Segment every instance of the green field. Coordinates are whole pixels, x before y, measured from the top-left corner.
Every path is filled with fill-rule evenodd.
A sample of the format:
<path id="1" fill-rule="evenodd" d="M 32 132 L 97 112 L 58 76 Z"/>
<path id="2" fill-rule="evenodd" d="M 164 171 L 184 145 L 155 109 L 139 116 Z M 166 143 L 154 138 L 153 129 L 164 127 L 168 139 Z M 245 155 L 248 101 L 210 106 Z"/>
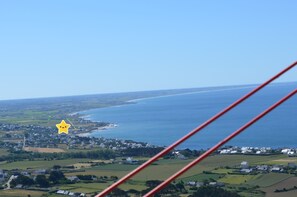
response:
<path id="1" fill-rule="evenodd" d="M 261 187 L 267 187 L 282 181 L 289 178 L 290 177 L 294 176 L 289 174 L 275 173 L 270 173 L 268 174 L 264 174 L 259 176 L 255 179 L 248 181 L 247 184 L 253 185 L 257 185 Z"/>
<path id="2" fill-rule="evenodd" d="M 217 181 L 229 184 L 243 184 L 247 182 L 258 178 L 259 175 L 227 175 Z"/>
<path id="3" fill-rule="evenodd" d="M 221 177 L 223 176 L 219 174 L 207 174 L 201 173 L 203 174 L 199 174 L 183 178 L 179 179 L 185 182 L 193 181 L 204 182 L 202 181 L 212 179 L 216 180 L 220 178 Z"/>
<path id="4" fill-rule="evenodd" d="M 225 155 L 216 155 L 208 158 L 200 164 L 196 166 L 177 179 L 185 182 L 192 181 L 197 181 L 202 182 L 206 180 L 215 180 L 226 183 L 227 186 L 251 188 L 255 186 L 262 188 L 278 183 L 293 175 L 278 173 L 273 173 L 253 175 L 243 175 L 229 174 L 233 170 L 224 168 L 225 166 L 234 167 L 238 167 L 242 161 L 248 161 L 252 166 L 261 163 L 268 163 L 277 160 L 285 159 L 284 155 L 264 156 Z M 150 180 L 162 180 L 168 177 L 190 162 L 192 160 L 165 159 L 161 159 L 120 187 L 125 190 L 135 189 L 140 191 L 146 189 L 145 181 Z M 137 167 L 137 165 L 119 164 L 107 164 L 99 166 L 82 168 L 82 171 L 69 173 L 65 173 L 66 176 L 81 175 L 96 175 L 97 177 L 106 176 L 108 177 L 113 176 L 122 177 Z M 66 159 L 68 160 L 38 161 L 25 161 L 0 164 L 0 169 L 25 169 L 30 168 L 35 169 L 46 168 L 50 168 L 54 165 L 59 165 L 63 166 L 70 165 L 81 162 L 92 161 L 88 159 Z M 113 182 L 103 183 L 84 183 L 80 182 L 75 184 L 65 184 L 58 186 L 58 188 L 76 192 L 92 193 L 101 191 Z M 252 191 L 242 191 L 243 196 L 249 196 Z M 255 193 L 254 196 L 261 196 L 261 193 Z M 13 189 L 10 195 L 14 195 Z M 54 194 L 50 196 L 55 196 Z"/>
<path id="5" fill-rule="evenodd" d="M 29 195 L 32 197 L 38 197 L 43 196 L 41 195 L 48 193 L 46 192 L 38 191 L 24 190 L 18 189 L 14 189 L 12 190 L 0 190 L 0 196 L 3 197 L 27 197 Z"/>
<path id="6" fill-rule="evenodd" d="M 266 191 L 267 197 L 296 197 L 297 195 L 297 190 L 295 189 L 291 190 L 289 189 L 293 188 L 297 186 L 297 177 L 291 177 L 282 181 L 272 185 L 268 187 L 262 188 L 262 189 L 265 193 Z M 277 190 L 281 190 L 284 188 L 291 191 L 289 191 L 277 193 L 273 191 Z"/>
<path id="7" fill-rule="evenodd" d="M 29 169 L 27 168 L 36 169 L 45 169 L 50 168 L 55 165 L 56 165 L 64 166 L 74 164 L 80 162 L 85 162 L 90 160 L 88 159 L 69 159 L 65 160 L 53 160 L 49 161 L 45 160 L 25 161 L 20 161 L 8 163 L 4 163 L 0 164 L 0 169 L 4 169 L 8 170 L 15 169 Z"/>
<path id="8" fill-rule="evenodd" d="M 216 168 L 224 166 L 239 166 L 240 162 L 244 161 L 248 161 L 251 165 L 259 163 L 267 162 L 273 160 L 283 158 L 283 155 L 269 156 L 254 156 L 232 155 L 226 155 L 224 156 L 220 155 L 216 155 L 208 158 L 200 164 L 194 167 L 186 173 L 179 178 L 189 180 L 189 177 L 195 176 L 199 175 L 203 180 L 204 173 L 202 176 L 203 171 L 210 171 L 215 172 L 219 174 L 223 174 L 231 171 L 228 169 L 221 169 L 213 170 Z M 157 179 L 162 180 L 168 177 L 173 173 L 180 169 L 191 161 L 191 160 L 162 159 L 157 162 L 156 161 L 156 165 L 152 165 L 137 175 L 132 179 L 142 181 L 149 180 L 153 180 Z M 121 177 L 137 167 L 137 165 L 108 164 L 96 167 L 88 168 L 84 168 L 85 172 L 74 173 L 70 173 L 69 175 L 80 174 L 91 174 L 99 176 L 116 176 Z M 210 175 L 214 176 L 218 177 L 218 175 Z"/>
<path id="9" fill-rule="evenodd" d="M 219 168 L 211 171 L 212 173 L 223 174 L 227 174 L 233 172 L 233 169 Z"/>
<path id="10" fill-rule="evenodd" d="M 291 157 L 287 158 L 289 157 L 286 157 L 282 158 L 271 160 L 267 162 L 266 163 L 266 164 L 271 165 L 287 165 L 289 163 L 297 163 L 297 157 Z"/>
<path id="11" fill-rule="evenodd" d="M 1 148 L 0 151 L 0 156 L 4 156 L 9 154 L 10 153 L 6 150 L 8 149 L 5 149 Z"/>
<path id="12" fill-rule="evenodd" d="M 75 183 L 77 184 L 65 185 L 60 187 L 60 189 L 76 192 L 92 193 L 95 192 L 102 190 L 108 187 L 111 184 L 105 183 Z M 131 184 L 128 183 L 121 185 L 119 188 L 126 190 L 133 189 L 139 190 L 139 191 L 143 190 L 147 188 L 144 184 Z"/>
<path id="13" fill-rule="evenodd" d="M 239 166 L 242 161 L 247 161 L 252 165 L 269 162 L 276 160 L 285 158 L 285 155 L 263 156 L 255 156 L 233 155 L 216 155 L 208 158 L 203 162 L 193 168 L 178 179 L 185 182 L 192 181 L 217 180 L 227 184 L 248 186 L 249 187 L 253 187 L 257 185 L 261 187 L 276 183 L 290 176 L 291 175 L 281 174 L 237 175 L 229 174 L 233 169 L 219 168 L 225 166 L 234 167 Z M 182 160 L 172 159 L 166 160 L 162 159 L 157 162 L 133 178 L 133 180 L 143 183 L 147 180 L 155 180 L 157 179 L 162 180 L 174 173 L 192 160 Z M 85 174 L 91 174 L 99 176 L 115 176 L 122 177 L 136 167 L 135 165 L 127 165 L 111 164 L 87 169 L 86 167 L 85 172 L 71 173 L 66 175 Z M 99 191 L 105 188 L 109 184 L 99 184 L 94 188 L 93 188 L 88 191 Z M 127 184 L 121 187 L 124 189 L 132 188 L 141 190 L 141 185 L 135 185 Z M 76 185 L 76 187 L 71 189 L 75 191 L 80 191 L 78 187 L 83 185 Z M 242 193 L 243 196 L 250 196 L 250 192 L 247 191 Z M 264 196 L 260 193 L 255 193 L 254 196 Z M 211 171 L 211 174 L 203 173 L 203 171 Z"/>

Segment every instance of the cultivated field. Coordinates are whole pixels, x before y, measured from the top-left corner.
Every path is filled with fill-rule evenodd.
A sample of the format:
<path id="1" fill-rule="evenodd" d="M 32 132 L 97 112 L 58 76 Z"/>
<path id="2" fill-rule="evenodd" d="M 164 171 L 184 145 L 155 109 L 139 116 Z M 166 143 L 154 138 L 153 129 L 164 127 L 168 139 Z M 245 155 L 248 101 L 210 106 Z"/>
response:
<path id="1" fill-rule="evenodd" d="M 66 151 L 60 148 L 44 148 L 28 147 L 24 147 L 23 149 L 24 151 L 33 152 L 48 153 L 59 153 L 64 152 Z"/>
<path id="2" fill-rule="evenodd" d="M 296 197 L 297 195 L 297 191 L 296 189 L 291 191 L 283 192 L 273 192 L 276 190 L 281 190 L 285 188 L 287 189 L 297 187 L 297 177 L 293 177 L 286 179 L 269 187 L 262 189 L 265 193 L 266 191 L 266 197 Z"/>
<path id="3" fill-rule="evenodd" d="M 29 169 L 27 168 L 34 169 L 44 169 L 51 168 L 55 165 L 65 166 L 68 165 L 74 164 L 76 163 L 90 161 L 87 159 L 68 159 L 64 160 L 49 160 L 51 161 L 44 160 L 26 161 L 20 161 L 8 163 L 4 163 L 0 164 L 0 169 L 12 170 L 13 169 Z"/>
<path id="4" fill-rule="evenodd" d="M 3 197 L 28 197 L 30 195 L 32 197 L 38 197 L 43 196 L 41 195 L 48 193 L 46 192 L 37 191 L 25 190 L 19 189 L 15 189 L 13 190 L 0 190 L 0 196 Z"/>
<path id="5" fill-rule="evenodd" d="M 262 190 L 273 196 L 275 188 L 280 188 L 289 183 L 292 183 L 292 187 L 294 180 L 297 184 L 297 179 L 293 175 L 281 173 L 273 173 L 249 175 L 235 174 L 232 173 L 232 169 L 226 168 L 227 166 L 231 168 L 238 167 L 242 161 L 248 161 L 250 165 L 272 163 L 276 161 L 287 164 L 287 157 L 283 155 L 265 156 L 224 155 L 216 155 L 208 158 L 200 164 L 196 166 L 180 177 L 179 177 L 177 181 L 181 180 L 186 183 L 190 181 L 197 181 L 202 182 L 206 180 L 214 180 L 225 183 L 227 188 L 233 188 L 243 187 L 248 188 L 259 187 L 258 190 Z M 45 160 L 27 161 L 15 162 L 0 164 L 0 169 L 24 169 L 31 168 L 33 169 L 50 168 L 54 165 L 66 166 L 71 165 L 79 167 L 81 171 L 77 172 L 65 173 L 65 176 L 84 175 L 96 175 L 97 177 L 112 176 L 122 177 L 138 166 L 136 165 L 122 164 L 106 162 L 107 163 L 96 166 L 91 166 L 89 162 L 102 162 L 97 160 L 83 159 L 68 159 L 62 160 L 43 161 Z M 161 159 L 120 187 L 125 190 L 135 189 L 140 191 L 146 189 L 145 181 L 150 180 L 163 180 L 190 162 L 191 160 L 166 159 Z M 75 192 L 94 193 L 102 190 L 112 183 L 111 182 L 103 183 L 86 183 L 81 182 L 73 184 L 65 184 L 58 186 L 59 189 L 63 189 Z M 254 191 L 248 189 L 240 193 L 244 196 L 250 196 L 261 197 L 265 196 L 261 192 L 251 193 Z M 296 194 L 296 190 L 288 192 L 277 193 L 283 195 L 292 193 Z M 12 194 L 18 190 L 11 190 Z M 121 161 L 120 157 L 117 161 Z M 54 194 L 50 196 L 56 196 Z M 146 158 L 141 158 L 145 160 Z"/>
<path id="6" fill-rule="evenodd" d="M 257 185 L 261 187 L 267 187 L 275 184 L 288 178 L 293 176 L 294 175 L 279 173 L 270 173 L 268 174 L 264 174 L 259 176 L 255 179 L 249 181 L 247 184 L 254 185 L 256 186 Z"/>

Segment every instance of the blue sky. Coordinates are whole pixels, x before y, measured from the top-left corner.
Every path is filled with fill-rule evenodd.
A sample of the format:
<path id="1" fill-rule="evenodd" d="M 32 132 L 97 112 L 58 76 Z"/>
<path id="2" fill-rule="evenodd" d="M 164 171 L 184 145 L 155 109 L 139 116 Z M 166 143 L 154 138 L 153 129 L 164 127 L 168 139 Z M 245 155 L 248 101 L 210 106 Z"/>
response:
<path id="1" fill-rule="evenodd" d="M 101 93 L 199 87 L 259 83 L 263 81 L 297 59 L 297 28 L 296 24 L 297 14 L 296 10 L 297 2 L 293 1 L 254 0 L 248 1 L 176 1 L 172 0 L 130 1 L 115 0 L 101 1 L 81 1 L 68 0 L 35 1 L 9 0 L 0 2 L 0 64 L 1 68 L 0 87 L 1 92 L 0 99 L 9 99 L 89 94 Z M 289 74 L 278 81 L 296 81 L 296 68 Z"/>

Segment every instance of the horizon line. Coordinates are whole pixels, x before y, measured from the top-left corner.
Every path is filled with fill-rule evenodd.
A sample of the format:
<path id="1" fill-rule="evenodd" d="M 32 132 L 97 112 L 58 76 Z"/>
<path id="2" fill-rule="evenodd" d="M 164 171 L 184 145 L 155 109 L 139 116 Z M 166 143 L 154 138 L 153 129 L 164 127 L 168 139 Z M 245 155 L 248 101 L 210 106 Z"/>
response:
<path id="1" fill-rule="evenodd" d="M 165 91 L 184 90 L 189 90 L 193 89 L 193 90 L 197 89 L 210 88 L 216 88 L 233 87 L 237 87 L 254 86 L 259 84 L 257 83 L 252 83 L 254 84 L 250 84 L 232 85 L 225 85 L 213 86 L 193 87 L 182 88 L 164 89 L 160 89 L 146 90 L 126 91 L 112 92 L 94 93 L 78 94 L 72 95 L 58 96 L 54 96 L 28 97 L 20 98 L 4 99 L 0 99 L 0 102 L 19 101 L 24 100 L 34 100 L 47 99 L 64 98 L 73 97 L 92 96 L 100 95 L 117 94 L 127 94 L 132 93 L 151 92 Z M 271 85 L 280 84 L 297 83 L 297 81 L 288 81 L 286 82 L 277 82 L 271 83 Z M 137 99 L 132 99 L 135 100 Z"/>

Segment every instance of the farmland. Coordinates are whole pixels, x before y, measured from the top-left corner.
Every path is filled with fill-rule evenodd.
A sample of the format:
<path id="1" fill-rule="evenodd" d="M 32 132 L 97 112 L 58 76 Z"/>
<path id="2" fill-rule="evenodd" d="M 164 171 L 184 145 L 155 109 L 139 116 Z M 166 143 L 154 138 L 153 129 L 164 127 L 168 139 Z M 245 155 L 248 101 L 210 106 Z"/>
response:
<path id="1" fill-rule="evenodd" d="M 21 193 L 27 196 L 49 196 L 53 197 L 62 196 L 56 193 L 59 189 L 71 192 L 85 193 L 89 196 L 101 191 L 118 179 L 130 172 L 154 154 L 158 147 L 148 147 L 146 143 L 98 138 L 94 139 L 77 135 L 61 136 L 57 135 L 54 125 L 64 117 L 74 123 L 76 128 L 72 127 L 74 134 L 88 132 L 106 123 L 100 125 L 82 119 L 73 112 L 99 107 L 126 104 L 128 100 L 146 97 L 171 94 L 175 92 L 156 92 L 144 94 L 133 93 L 120 96 L 106 95 L 98 100 L 97 96 L 76 97 L 72 98 L 46 99 L 46 102 L 41 104 L 29 100 L 27 104 L 21 103 L 16 106 L 12 105 L 7 112 L 0 112 L 0 119 L 1 127 L 0 136 L 3 140 L 0 152 L 1 159 L 0 167 L 7 175 L 6 182 L 10 175 L 23 173 L 28 175 L 32 180 L 36 177 L 35 172 L 39 170 L 46 170 L 44 177 L 49 183 L 48 191 L 33 191 L 29 189 L 41 189 L 35 181 L 31 188 L 25 187 L 21 189 L 0 190 L 0 196 L 17 196 Z M 205 186 L 212 184 L 220 183 L 222 188 L 228 191 L 232 191 L 244 196 L 262 197 L 266 195 L 272 197 L 277 195 L 288 196 L 296 194 L 294 182 L 296 182 L 296 169 L 284 169 L 289 163 L 297 163 L 297 157 L 289 157 L 279 152 L 259 155 L 253 154 L 246 155 L 240 154 L 234 154 L 224 155 L 216 153 L 206 159 L 175 180 L 172 184 L 174 186 L 180 183 L 185 187 L 183 191 L 178 191 L 180 196 L 187 196 L 195 192 L 198 187 L 196 183 Z M 197 155 L 187 156 L 183 159 L 171 155 L 170 157 L 160 159 L 143 171 L 118 188 L 127 192 L 133 190 L 140 193 L 149 188 L 147 182 L 164 180 L 171 175 L 193 160 Z M 63 180 L 55 183 L 49 179 L 51 172 L 56 170 L 55 165 L 65 176 Z M 262 172 L 255 170 L 258 165 L 269 165 L 269 169 L 275 166 L 281 166 L 284 171 L 273 172 L 269 170 Z M 243 160 L 253 167 L 254 172 L 244 173 L 240 172 Z M 89 176 L 93 178 L 88 180 L 69 181 L 68 177 L 77 177 Z M 142 152 L 150 154 L 138 155 L 133 147 L 142 147 Z M 127 157 L 132 157 L 139 162 L 133 163 L 127 163 Z M 189 92 L 194 90 L 176 91 L 176 93 Z M 57 107 L 55 103 L 62 100 Z M 275 190 L 283 190 L 276 194 Z M 74 103 L 73 99 L 78 99 Z M 121 150 L 131 150 L 126 152 Z M 26 146 L 23 145 L 26 140 Z"/>
<path id="2" fill-rule="evenodd" d="M 296 185 L 297 187 L 297 178 L 295 177 L 291 177 L 270 186 L 263 189 L 263 191 L 265 191 L 267 195 L 267 197 L 295 197 L 297 194 Z M 288 190 L 292 189 L 291 191 L 281 192 L 274 192 L 277 190 L 282 190 L 284 189 Z"/>
<path id="3" fill-rule="evenodd" d="M 268 164 L 277 162 L 286 165 L 288 161 L 293 160 L 283 155 L 257 156 L 249 155 L 215 155 L 206 159 L 202 162 L 177 179 L 176 182 L 182 181 L 186 186 L 188 182 L 204 182 L 215 181 L 223 183 L 228 190 L 235 191 L 244 196 L 264 196 L 264 192 L 273 196 L 276 188 L 282 188 L 289 181 L 294 188 L 295 175 L 286 173 L 265 173 L 243 174 L 233 173 L 239 168 L 241 161 L 248 161 L 250 165 Z M 17 169 L 25 170 L 32 169 L 49 169 L 56 165 L 61 166 L 64 172 L 66 177 L 84 175 L 92 175 L 98 177 L 122 177 L 139 165 L 126 164 L 121 162 L 124 157 L 120 157 L 111 162 L 113 160 L 79 159 L 75 159 L 53 160 L 49 161 L 45 160 L 19 161 L 7 163 L 3 162 L 0 165 L 0 169 L 8 170 Z M 139 191 L 145 190 L 147 187 L 145 183 L 149 180 L 163 180 L 178 170 L 191 161 L 191 159 L 179 160 L 181 159 L 160 159 L 148 168 L 134 177 L 120 187 L 123 191 L 133 189 Z M 79 182 L 72 184 L 59 184 L 54 188 L 64 190 L 74 192 L 81 192 L 89 194 L 93 194 L 102 190 L 113 182 L 108 180 L 101 182 Z M 14 196 L 19 190 L 14 189 L 7 191 L 0 191 L 7 196 Z M 31 196 L 37 196 L 46 192 L 29 191 Z M 295 189 L 294 191 L 282 192 L 281 195 L 295 193 Z M 149 159 L 144 157 L 135 157 L 135 159 L 144 160 Z M 74 166 L 75 170 L 68 170 L 66 166 Z M 50 196 L 57 196 L 53 192 Z"/>
<path id="4" fill-rule="evenodd" d="M 46 192 L 39 191 L 23 190 L 19 189 L 21 190 L 0 190 L 0 196 L 11 197 L 20 197 L 20 195 L 24 196 L 28 196 L 30 195 L 32 197 L 39 197 L 43 195 L 44 194 L 46 194 Z"/>
<path id="5" fill-rule="evenodd" d="M 226 169 L 225 166 L 234 167 L 240 166 L 239 165 L 242 160 L 249 161 L 251 165 L 263 164 L 272 162 L 284 158 L 284 155 L 264 156 L 252 156 L 230 155 L 217 155 L 208 158 L 203 162 L 192 169 L 180 177 L 177 181 L 181 180 L 186 183 L 192 181 L 197 181 L 214 180 L 225 183 L 227 188 L 235 188 L 242 187 L 251 188 L 258 187 L 258 191 L 253 196 L 265 196 L 260 190 L 267 191 L 264 189 L 294 176 L 294 175 L 279 173 L 255 174 L 242 175 L 230 174 L 231 169 Z M 179 169 L 186 164 L 190 162 L 190 160 L 176 160 L 178 159 L 166 160 L 163 159 L 150 166 L 150 167 L 134 177 L 132 182 L 128 182 L 119 188 L 126 190 L 131 189 L 142 190 L 145 188 L 144 183 L 148 180 L 163 180 L 171 174 Z M 92 174 L 98 176 L 116 176 L 120 177 L 137 167 L 134 165 L 129 165 L 110 164 L 101 166 L 89 168 L 85 168 L 83 172 L 66 174 L 68 175 L 87 174 Z M 99 191 L 109 185 L 105 183 L 103 184 L 88 185 L 89 191 Z M 63 186 L 63 188 L 75 191 L 85 191 L 84 186 L 80 184 L 71 185 L 72 188 L 67 188 L 67 186 Z M 252 191 L 244 191 L 241 193 L 243 196 L 248 195 L 255 191 L 251 190 Z M 205 173 L 205 171 L 209 171 L 211 173 Z M 285 159 L 283 163 L 285 164 Z"/>
<path id="6" fill-rule="evenodd" d="M 38 169 L 49 168 L 53 166 L 54 165 L 59 165 L 63 166 L 72 164 L 80 162 L 88 161 L 88 159 L 69 159 L 65 160 L 60 160 L 50 161 L 44 160 L 26 161 L 21 161 L 6 163 L 5 162 L 0 164 L 0 169 L 10 170 L 13 169 L 21 169 L 25 170 L 29 168 L 32 169 Z"/>

